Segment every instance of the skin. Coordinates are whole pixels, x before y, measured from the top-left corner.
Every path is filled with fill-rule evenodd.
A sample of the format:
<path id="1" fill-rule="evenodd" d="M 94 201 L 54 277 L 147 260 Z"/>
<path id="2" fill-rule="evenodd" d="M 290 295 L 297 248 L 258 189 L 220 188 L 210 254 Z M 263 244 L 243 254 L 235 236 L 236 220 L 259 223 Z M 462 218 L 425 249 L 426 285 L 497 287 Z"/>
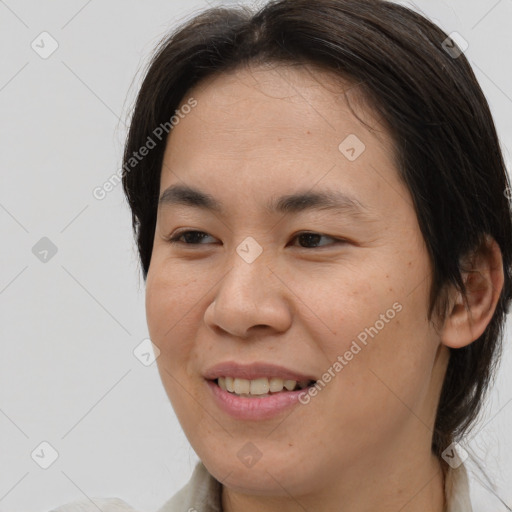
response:
<path id="1" fill-rule="evenodd" d="M 223 484 L 222 507 L 227 512 L 316 511 L 442 511 L 444 504 L 441 466 L 430 450 L 436 408 L 449 357 L 448 346 L 463 347 L 478 337 L 492 317 L 503 279 L 499 249 L 491 239 L 488 251 L 474 260 L 479 270 L 468 280 L 471 310 L 463 307 L 460 295 L 450 290 L 451 305 L 445 322 L 436 326 L 427 319 L 431 266 L 407 187 L 400 181 L 393 159 L 393 146 L 386 131 L 350 85 L 321 70 L 303 67 L 262 66 L 241 69 L 209 78 L 187 93 L 184 102 L 193 95 L 199 104 L 173 129 L 166 146 L 159 192 L 174 184 L 188 184 L 222 201 L 225 210 L 222 215 L 183 205 L 159 207 L 152 257 L 146 284 L 146 312 L 151 339 L 161 352 L 157 362 L 162 381 L 186 436 L 209 472 Z M 215 405 L 202 374 L 207 368 L 229 359 L 239 362 L 267 361 L 321 378 L 364 329 L 374 325 L 397 302 L 403 307 L 310 402 L 267 421 L 235 421 Z M 365 206 L 365 217 L 327 210 L 272 215 L 263 208 L 269 198 L 305 190 L 341 190 Z M 349 161 L 337 147 L 350 134 L 355 134 L 367 147 L 355 161 Z M 236 247 L 249 235 L 264 249 L 250 265 L 237 254 Z M 236 455 L 249 440 L 263 454 L 250 469 Z M 207 233 L 206 238 L 173 244 L 167 238 L 183 228 Z M 326 237 L 301 241 L 296 235 L 306 230 Z M 360 122 L 349 107 L 342 88 L 348 92 L 352 107 L 371 129 Z"/>

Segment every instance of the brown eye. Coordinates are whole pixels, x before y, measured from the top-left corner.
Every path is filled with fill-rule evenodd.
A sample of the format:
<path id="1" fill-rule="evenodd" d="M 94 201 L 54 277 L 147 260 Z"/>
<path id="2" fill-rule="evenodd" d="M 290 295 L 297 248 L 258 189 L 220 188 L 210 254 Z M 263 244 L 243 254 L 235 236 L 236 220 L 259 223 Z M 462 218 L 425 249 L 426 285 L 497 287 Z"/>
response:
<path id="1" fill-rule="evenodd" d="M 176 234 L 167 240 L 171 243 L 182 243 L 188 245 L 205 245 L 200 243 L 200 241 L 207 237 L 211 236 L 204 232 L 192 230 L 187 231 L 183 231 Z M 182 239 L 186 241 L 182 241 Z"/>
<path id="2" fill-rule="evenodd" d="M 310 232 L 305 232 L 299 234 L 294 237 L 294 241 L 296 239 L 300 241 L 302 248 L 314 248 L 321 247 L 327 245 L 332 245 L 330 244 L 325 244 L 319 245 L 320 240 L 323 238 L 332 240 L 335 242 L 344 242 L 329 236 L 318 233 Z"/>

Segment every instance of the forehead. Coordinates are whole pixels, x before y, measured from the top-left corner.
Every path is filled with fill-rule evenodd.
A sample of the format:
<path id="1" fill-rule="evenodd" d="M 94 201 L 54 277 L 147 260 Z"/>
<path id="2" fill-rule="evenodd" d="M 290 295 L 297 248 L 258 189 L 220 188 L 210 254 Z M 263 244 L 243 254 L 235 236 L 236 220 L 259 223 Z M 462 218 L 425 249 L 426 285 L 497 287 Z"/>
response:
<path id="1" fill-rule="evenodd" d="M 256 189 L 269 196 L 275 187 L 290 192 L 295 188 L 313 187 L 318 182 L 331 187 L 342 186 L 346 192 L 357 189 L 366 180 L 375 179 L 375 171 L 369 171 L 372 166 L 378 166 L 377 172 L 394 172 L 392 145 L 386 130 L 379 123 L 356 86 L 324 70 L 309 66 L 290 66 L 269 65 L 247 67 L 209 77 L 197 85 L 183 97 L 182 106 L 193 97 L 198 103 L 173 129 L 168 139 L 161 176 L 161 189 L 182 180 L 186 183 L 230 187 L 227 192 L 238 182 L 243 182 L 246 190 L 241 193 L 246 196 Z M 350 151 L 362 154 L 350 160 Z"/>
<path id="2" fill-rule="evenodd" d="M 264 128 L 268 134 L 281 133 L 285 136 L 303 128 L 316 133 L 351 129 L 360 132 L 364 125 L 385 144 L 389 142 L 385 127 L 379 123 L 360 87 L 346 79 L 322 68 L 308 64 L 267 64 L 265 65 L 250 65 L 227 72 L 218 73 L 208 77 L 200 82 L 188 92 L 182 100 L 181 106 L 192 96 L 198 99 L 199 104 L 194 110 L 196 116 L 190 116 L 198 121 L 197 114 L 201 113 L 201 122 L 209 126 L 213 120 L 214 125 L 246 133 L 248 123 L 254 124 L 254 128 Z M 213 135 L 212 131 L 203 130 L 203 135 Z M 343 127 L 336 122 L 343 120 Z"/>

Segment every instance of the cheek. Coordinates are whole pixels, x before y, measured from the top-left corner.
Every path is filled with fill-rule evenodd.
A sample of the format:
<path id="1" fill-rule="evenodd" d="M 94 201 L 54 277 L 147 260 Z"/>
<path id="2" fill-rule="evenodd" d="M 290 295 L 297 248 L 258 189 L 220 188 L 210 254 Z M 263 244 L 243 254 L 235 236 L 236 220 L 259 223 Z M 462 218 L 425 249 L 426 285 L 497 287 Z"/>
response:
<path id="1" fill-rule="evenodd" d="M 405 421 L 423 400 L 428 388 L 437 345 L 435 336 L 426 318 L 426 305 L 427 288 L 419 287 L 411 294 L 390 292 L 388 288 L 376 289 L 373 298 L 369 295 L 362 306 L 361 314 L 353 313 L 358 321 L 346 320 L 345 326 L 350 326 L 350 333 L 341 340 L 337 347 L 330 347 L 334 362 L 338 354 L 342 356 L 342 368 L 339 372 L 330 398 L 334 414 L 340 422 L 346 421 L 348 416 L 355 429 L 368 429 L 369 438 L 381 430 L 392 430 L 401 419 Z"/>
<path id="2" fill-rule="evenodd" d="M 345 268 L 342 272 L 316 279 L 316 288 L 307 290 L 306 282 L 301 284 L 301 292 L 314 307 L 317 325 L 323 329 L 324 336 L 312 337 L 322 341 L 324 353 L 328 354 L 332 364 L 343 355 L 348 363 L 341 372 L 354 386 L 372 375 L 370 370 L 374 370 L 377 375 L 383 374 L 388 381 L 393 382 L 407 375 L 414 381 L 422 364 L 428 366 L 436 348 L 427 318 L 429 286 L 428 274 L 429 268 L 427 259 L 417 254 L 410 266 L 405 253 L 384 255 L 376 262 L 368 262 L 360 268 Z"/>
<path id="3" fill-rule="evenodd" d="M 186 335 L 193 327 L 198 325 L 197 314 L 198 309 L 194 308 L 202 296 L 201 291 L 197 289 L 198 285 L 198 280 L 183 272 L 169 272 L 170 265 L 160 266 L 152 263 L 147 277 L 145 302 L 147 323 L 151 339 L 159 348 L 163 352 L 182 352 L 190 343 L 180 342 L 191 337 Z"/>
<path id="4" fill-rule="evenodd" d="M 198 284 L 186 274 L 177 272 L 169 272 L 170 265 L 159 266 L 152 262 L 146 283 L 146 315 L 148 328 L 151 340 L 160 349 L 160 354 L 156 361 L 159 373 L 165 390 L 180 421 L 186 426 L 185 431 L 193 427 L 188 425 L 190 404 L 190 393 L 194 394 L 194 390 L 183 391 L 183 383 L 188 381 L 192 372 L 190 364 L 194 359 L 194 346 L 195 332 L 199 321 L 192 305 L 198 301 L 194 299 L 201 296 L 200 290 L 194 291 L 194 287 Z"/>
<path id="5" fill-rule="evenodd" d="M 393 305 L 397 299 L 393 284 L 393 277 L 388 270 L 388 274 L 368 263 L 359 267 L 347 264 L 313 277 L 314 286 L 311 286 L 312 278 L 294 278 L 294 292 L 299 297 L 304 298 L 300 318 L 305 320 L 310 329 L 316 326 L 315 333 L 311 333 L 313 340 L 322 340 L 323 348 L 335 358 L 349 349 L 352 341 L 360 335 L 364 338 L 365 328 L 371 327 L 377 322 L 381 323 L 380 316 L 390 310 L 386 320 L 395 316 Z"/>

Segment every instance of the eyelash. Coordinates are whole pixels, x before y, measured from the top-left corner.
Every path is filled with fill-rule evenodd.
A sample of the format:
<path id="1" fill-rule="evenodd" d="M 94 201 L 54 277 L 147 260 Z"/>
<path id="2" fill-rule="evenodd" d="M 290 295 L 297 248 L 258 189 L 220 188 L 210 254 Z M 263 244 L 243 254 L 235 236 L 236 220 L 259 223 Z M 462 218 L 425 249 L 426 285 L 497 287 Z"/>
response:
<path id="1" fill-rule="evenodd" d="M 195 230 L 189 230 L 180 232 L 171 237 L 167 238 L 167 241 L 172 244 L 195 245 L 204 245 L 206 244 L 195 243 L 191 243 L 181 242 L 179 239 L 186 235 L 191 233 L 212 236 L 207 233 Z M 294 236 L 292 240 L 294 240 L 301 236 L 307 235 L 314 236 L 319 236 L 325 238 L 329 238 L 334 241 L 338 243 L 346 243 L 346 240 L 341 239 L 337 239 L 333 237 L 319 233 L 313 232 L 300 232 Z M 312 249 L 317 249 L 325 246 L 320 246 L 318 247 L 312 247 Z M 306 249 L 308 247 L 300 247 Z"/>

